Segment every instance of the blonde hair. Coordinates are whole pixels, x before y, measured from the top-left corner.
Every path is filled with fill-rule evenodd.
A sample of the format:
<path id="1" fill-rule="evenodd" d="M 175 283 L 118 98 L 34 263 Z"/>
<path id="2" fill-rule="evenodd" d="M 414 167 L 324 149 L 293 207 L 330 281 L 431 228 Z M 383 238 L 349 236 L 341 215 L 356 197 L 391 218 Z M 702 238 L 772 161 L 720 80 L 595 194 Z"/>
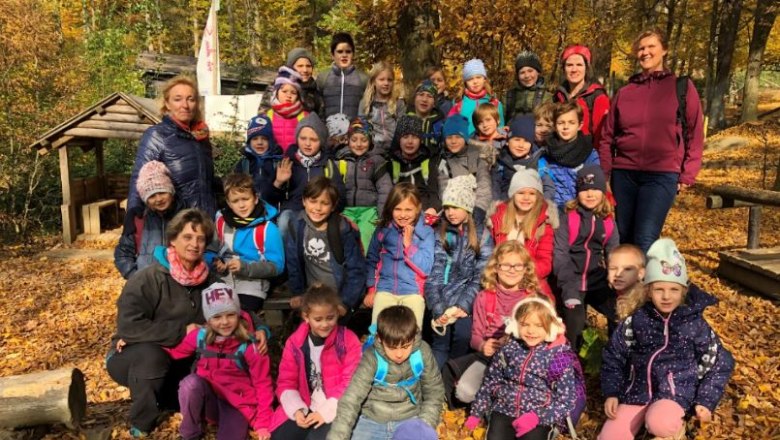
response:
<path id="1" fill-rule="evenodd" d="M 164 115 L 168 113 L 168 109 L 166 103 L 170 97 L 170 91 L 175 87 L 179 85 L 186 85 L 192 88 L 195 96 L 196 103 L 196 108 L 194 113 L 193 122 L 199 122 L 204 119 L 200 103 L 201 99 L 199 92 L 197 83 L 195 79 L 187 75 L 178 75 L 165 82 L 160 90 L 161 101 L 160 102 L 160 114 Z"/>
<path id="2" fill-rule="evenodd" d="M 555 103 L 550 102 L 546 102 L 533 109 L 533 114 L 535 122 L 537 122 L 540 120 L 546 120 L 554 125 L 554 118 L 553 120 L 554 113 Z"/>
<path id="3" fill-rule="evenodd" d="M 558 317 L 554 316 L 550 308 L 543 304 L 536 301 L 530 301 L 517 308 L 513 317 L 517 323 L 519 328 L 525 318 L 526 317 L 532 314 L 536 314 L 541 322 L 546 333 L 549 334 L 553 323 Z M 525 298 L 533 297 L 549 303 L 549 299 L 544 295 L 532 294 Z"/>
<path id="4" fill-rule="evenodd" d="M 533 232 L 545 202 L 543 194 L 536 189 L 536 201 L 528 213 L 523 218 L 520 223 L 520 229 L 526 239 L 532 239 L 531 235 Z M 506 202 L 507 206 L 501 227 L 501 233 L 508 234 L 514 229 L 517 224 L 516 220 L 518 212 L 514 202 L 514 195 Z"/>
<path id="5" fill-rule="evenodd" d="M 496 248 L 487 263 L 483 273 L 481 282 L 484 289 L 489 290 L 495 290 L 498 284 L 498 266 L 502 258 L 509 254 L 515 253 L 520 255 L 520 258 L 525 266 L 523 277 L 520 283 L 520 287 L 530 292 L 539 292 L 539 281 L 536 274 L 535 268 L 535 264 L 529 253 L 523 244 L 515 240 L 507 240 Z"/>
<path id="6" fill-rule="evenodd" d="M 475 254 L 479 254 L 480 244 L 477 236 L 476 223 L 471 213 L 467 213 L 465 221 L 461 224 L 466 226 L 467 230 L 467 246 L 473 250 Z M 447 227 L 451 224 L 444 214 L 439 228 L 440 234 L 440 239 L 443 247 L 448 254 L 451 250 L 447 239 Z"/>
<path id="7" fill-rule="evenodd" d="M 374 83 L 377 77 L 383 72 L 389 72 L 394 84 L 387 102 L 388 114 L 395 115 L 397 108 L 398 101 L 400 97 L 400 91 L 395 82 L 395 73 L 392 67 L 383 61 L 381 61 L 374 64 L 369 74 L 368 86 L 365 89 L 362 100 L 363 106 L 361 112 L 366 115 L 370 114 L 371 106 L 376 95 L 376 87 Z"/>
<path id="8" fill-rule="evenodd" d="M 249 332 L 248 325 L 241 316 L 238 312 L 238 324 L 232 335 L 235 338 L 241 343 L 251 341 L 251 336 Z M 206 328 L 207 329 L 205 341 L 207 345 L 213 344 L 215 340 L 218 335 L 211 327 L 207 325 Z"/>
<path id="9" fill-rule="evenodd" d="M 601 218 L 605 218 L 613 215 L 614 211 L 614 207 L 607 197 L 607 193 L 602 193 L 603 195 L 602 201 L 595 208 L 591 210 L 596 217 Z M 565 205 L 565 210 L 567 213 L 571 211 L 575 210 L 580 206 L 578 198 L 567 201 Z"/>
<path id="10" fill-rule="evenodd" d="M 496 122 L 497 126 L 500 122 L 500 118 L 498 110 L 496 106 L 490 103 L 481 103 L 472 114 L 472 121 L 475 126 L 479 124 L 479 122 L 489 117 L 493 118 Z"/>

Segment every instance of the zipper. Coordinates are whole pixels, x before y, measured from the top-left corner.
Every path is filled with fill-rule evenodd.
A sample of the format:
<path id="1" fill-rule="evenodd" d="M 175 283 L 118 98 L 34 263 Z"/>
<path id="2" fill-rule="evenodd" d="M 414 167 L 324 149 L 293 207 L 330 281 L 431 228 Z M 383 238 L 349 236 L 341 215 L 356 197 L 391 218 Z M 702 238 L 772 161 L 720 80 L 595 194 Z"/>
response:
<path id="1" fill-rule="evenodd" d="M 354 182 L 353 201 L 353 205 L 351 206 L 357 206 L 357 194 L 359 190 L 358 185 L 358 174 L 360 158 L 356 158 L 354 165 Z M 348 172 L 348 166 L 347 168 L 347 174 Z"/>
<path id="2" fill-rule="evenodd" d="M 585 292 L 587 289 L 587 277 L 591 255 L 591 252 L 588 245 L 593 236 L 595 229 L 595 215 L 592 215 L 591 220 L 591 229 L 587 238 L 584 244 L 586 255 L 586 260 L 581 279 L 582 279 L 581 286 L 581 291 Z"/>
<path id="3" fill-rule="evenodd" d="M 667 380 L 673 397 L 676 396 L 676 392 L 673 374 L 670 370 L 667 375 Z"/>
<path id="4" fill-rule="evenodd" d="M 660 349 L 653 353 L 653 354 L 648 362 L 647 370 L 648 392 L 649 396 L 648 399 L 652 401 L 652 379 L 651 370 L 652 364 L 654 360 L 660 353 L 666 349 L 668 345 L 669 339 L 668 325 L 671 315 L 670 313 L 669 317 L 663 319 L 664 323 L 664 345 Z"/>
<path id="5" fill-rule="evenodd" d="M 518 413 L 519 413 L 520 403 L 520 398 L 525 388 L 524 383 L 524 378 L 527 366 L 530 362 L 532 357 L 535 353 L 536 347 L 533 347 L 529 352 L 521 367 L 521 370 L 519 379 L 520 387 L 516 396 L 515 406 Z"/>
<path id="6" fill-rule="evenodd" d="M 344 95 L 345 89 L 344 91 L 345 83 L 345 75 L 343 70 L 339 69 L 341 73 L 341 81 L 340 96 L 340 100 L 339 113 L 343 113 L 344 99 Z"/>
<path id="7" fill-rule="evenodd" d="M 630 392 L 634 385 L 635 381 L 635 372 L 634 365 L 631 365 L 630 369 L 629 380 L 629 385 L 626 391 L 626 395 Z"/>

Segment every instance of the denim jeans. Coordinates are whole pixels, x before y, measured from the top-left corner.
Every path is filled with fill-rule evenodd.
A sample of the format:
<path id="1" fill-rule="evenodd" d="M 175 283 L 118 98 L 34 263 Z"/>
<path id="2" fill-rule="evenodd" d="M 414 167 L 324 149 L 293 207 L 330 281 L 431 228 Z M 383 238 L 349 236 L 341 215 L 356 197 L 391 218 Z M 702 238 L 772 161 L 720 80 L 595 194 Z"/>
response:
<path id="1" fill-rule="evenodd" d="M 445 363 L 450 359 L 458 358 L 466 355 L 469 351 L 472 325 L 472 317 L 467 317 L 458 319 L 452 324 L 446 327 L 445 334 L 442 336 L 434 332 L 432 338 L 431 348 L 440 369 L 444 367 Z"/>
<path id="2" fill-rule="evenodd" d="M 392 440 L 393 435 L 399 424 L 406 420 L 392 421 L 385 423 L 377 422 L 365 416 L 361 415 L 353 430 L 351 440 Z"/>
<path id="3" fill-rule="evenodd" d="M 676 197 L 679 173 L 665 172 L 650 172 L 614 169 L 612 173 L 612 189 L 617 203 L 616 212 L 616 219 L 621 243 L 631 243 L 637 245 L 646 253 L 652 243 L 659 238 L 668 213 Z"/>

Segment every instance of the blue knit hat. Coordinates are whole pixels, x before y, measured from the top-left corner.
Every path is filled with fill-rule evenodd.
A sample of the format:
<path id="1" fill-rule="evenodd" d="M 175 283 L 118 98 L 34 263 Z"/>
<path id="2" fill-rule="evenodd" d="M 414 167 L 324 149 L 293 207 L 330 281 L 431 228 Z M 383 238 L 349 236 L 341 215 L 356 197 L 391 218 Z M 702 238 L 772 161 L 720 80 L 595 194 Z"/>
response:
<path id="1" fill-rule="evenodd" d="M 264 136 L 269 142 L 269 144 L 273 145 L 275 141 L 274 139 L 271 120 L 265 115 L 258 115 L 249 120 L 247 131 L 246 143 L 249 145 L 252 138 L 259 136 Z"/>
<path id="2" fill-rule="evenodd" d="M 533 143 L 535 136 L 535 121 L 532 115 L 518 115 L 511 120 L 509 124 L 510 131 L 509 132 L 508 139 L 515 137 L 519 137 L 524 139 L 529 142 Z"/>
<path id="3" fill-rule="evenodd" d="M 466 117 L 458 113 L 456 113 L 446 119 L 443 128 L 443 135 L 444 139 L 452 135 L 457 135 L 461 136 L 464 140 L 468 141 L 468 130 L 469 126 L 468 121 Z"/>
<path id="4" fill-rule="evenodd" d="M 473 77 L 479 75 L 481 75 L 487 78 L 487 72 L 484 64 L 482 60 L 478 59 L 471 59 L 464 64 L 463 71 L 463 80 L 467 81 Z"/>

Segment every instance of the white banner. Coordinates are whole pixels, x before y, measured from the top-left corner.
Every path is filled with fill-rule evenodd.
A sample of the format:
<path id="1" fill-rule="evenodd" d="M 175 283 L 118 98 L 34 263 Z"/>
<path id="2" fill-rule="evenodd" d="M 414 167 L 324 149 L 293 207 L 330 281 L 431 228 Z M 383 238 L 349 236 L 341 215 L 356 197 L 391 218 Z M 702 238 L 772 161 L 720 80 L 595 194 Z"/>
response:
<path id="1" fill-rule="evenodd" d="M 210 96 L 205 96 L 205 120 L 211 132 L 226 132 L 237 131 L 241 137 L 245 135 L 249 119 L 257 115 L 259 107 L 263 94 L 254 94 L 250 95 L 232 95 Z"/>
<path id="2" fill-rule="evenodd" d="M 221 90 L 219 52 L 219 44 L 217 22 L 217 13 L 219 10 L 219 0 L 212 0 L 206 26 L 203 33 L 197 61 L 197 78 L 200 96 L 220 95 Z"/>

